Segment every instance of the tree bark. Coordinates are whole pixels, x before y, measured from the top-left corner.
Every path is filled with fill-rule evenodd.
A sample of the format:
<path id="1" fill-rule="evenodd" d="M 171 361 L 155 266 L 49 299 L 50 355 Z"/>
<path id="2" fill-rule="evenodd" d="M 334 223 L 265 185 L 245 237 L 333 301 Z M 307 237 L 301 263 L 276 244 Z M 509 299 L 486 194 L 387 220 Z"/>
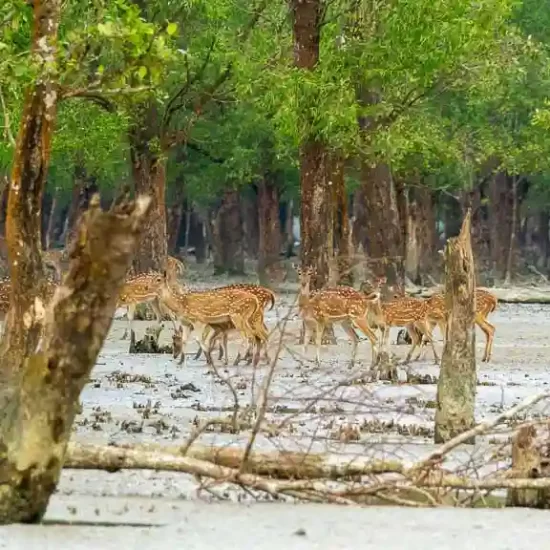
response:
<path id="1" fill-rule="evenodd" d="M 39 521 L 57 484 L 81 389 L 86 382 L 109 327 L 131 252 L 139 217 L 127 206 L 106 218 L 97 209 L 90 213 L 75 244 L 74 261 L 64 287 L 57 291 L 50 309 L 44 306 L 45 283 L 41 252 L 41 211 L 57 105 L 56 45 L 61 7 L 61 0 L 43 0 L 34 3 L 32 50 L 35 61 L 35 78 L 27 90 L 14 158 L 8 201 L 6 228 L 11 280 L 10 305 L 2 342 L 0 372 L 0 523 Z M 104 254 L 111 243 L 114 248 L 112 254 Z"/>
<path id="2" fill-rule="evenodd" d="M 538 241 L 541 259 L 541 264 L 538 269 L 542 269 L 546 272 L 548 268 L 548 260 L 550 253 L 550 238 L 549 234 L 550 230 L 550 216 L 547 210 L 539 213 L 538 235 Z"/>
<path id="3" fill-rule="evenodd" d="M 240 274 L 244 274 L 244 264 L 243 235 L 239 196 L 237 191 L 229 189 L 225 191 L 223 200 L 220 208 L 217 213 L 214 228 L 214 241 L 215 245 L 214 264 L 214 270 L 215 274 L 227 273 L 231 275 Z"/>
<path id="4" fill-rule="evenodd" d="M 362 204 L 358 207 L 354 230 L 367 254 L 369 266 L 376 276 L 385 276 L 389 286 L 404 287 L 404 245 L 395 187 L 389 166 L 381 161 L 372 166 L 364 159 L 361 169 L 361 186 L 356 195 L 356 201 Z"/>
<path id="5" fill-rule="evenodd" d="M 511 196 L 512 200 L 511 213 L 510 212 L 511 217 L 508 246 L 506 260 L 506 269 L 504 277 L 504 285 L 509 287 L 512 283 L 514 266 L 514 261 L 516 237 L 519 213 L 518 210 L 518 184 L 519 180 L 518 176 L 513 176 L 511 186 Z"/>
<path id="6" fill-rule="evenodd" d="M 207 242 L 205 236 L 205 223 L 201 215 L 196 212 L 187 211 L 190 216 L 189 245 L 194 247 L 195 251 L 196 263 L 201 264 L 206 261 L 207 253 Z"/>
<path id="7" fill-rule="evenodd" d="M 373 159 L 367 154 L 363 154 L 361 160 L 361 170 L 360 175 L 361 185 L 356 195 L 356 201 L 363 203 L 357 210 L 354 232 L 358 231 L 357 237 L 368 257 L 369 267 L 377 277 L 387 277 L 387 286 L 391 288 L 404 288 L 404 268 L 405 246 L 403 235 L 403 225 L 400 218 L 398 197 L 395 183 L 388 162 L 382 159 Z M 358 121 L 361 137 L 365 150 L 369 149 L 374 133 L 377 129 L 377 123 L 373 116 L 359 115 Z M 364 83 L 360 83 L 357 92 L 357 100 L 360 107 L 365 108 L 374 106 L 382 101 L 381 95 L 378 91 L 365 87 Z"/>
<path id="8" fill-rule="evenodd" d="M 549 451 L 550 427 L 547 423 L 541 426 L 527 425 L 519 428 L 512 441 L 512 464 L 511 477 L 523 479 L 539 479 L 549 477 L 550 473 L 549 467 L 550 461 Z M 517 507 L 526 507 L 546 509 L 550 508 L 550 489 L 514 489 L 508 489 L 506 502 L 506 506 Z"/>
<path id="9" fill-rule="evenodd" d="M 334 210 L 333 214 L 334 224 L 334 232 L 336 255 L 338 271 L 338 284 L 353 285 L 353 275 L 352 271 L 353 263 L 352 251 L 350 249 L 350 223 L 348 209 L 348 197 L 345 184 L 345 162 L 343 156 L 339 154 L 333 154 L 333 164 L 334 168 L 333 175 L 333 202 Z"/>
<path id="10" fill-rule="evenodd" d="M 437 406 L 435 418 L 435 443 L 445 442 L 473 427 L 474 423 L 475 395 L 477 382 L 475 356 L 475 267 L 471 244 L 471 211 L 467 212 L 459 236 L 448 240 L 445 252 L 446 287 L 447 331 L 437 390 Z"/>
<path id="11" fill-rule="evenodd" d="M 254 259 L 258 258 L 259 250 L 260 231 L 259 224 L 259 217 L 258 208 L 259 210 L 258 198 L 256 194 L 255 186 L 251 186 L 253 193 L 247 193 L 240 199 L 242 224 L 243 246 L 243 251 L 248 258 Z"/>
<path id="12" fill-rule="evenodd" d="M 36 79 L 27 90 L 13 163 L 9 192 L 6 225 L 6 234 L 11 282 L 10 308 L 7 316 L 1 353 L 3 360 L 0 367 L 0 386 L 10 387 L 19 374 L 19 369 L 25 357 L 36 349 L 40 335 L 45 287 L 44 270 L 41 252 L 41 215 L 43 195 L 49 161 L 52 136 L 57 107 L 56 67 L 50 60 L 56 55 L 56 44 L 60 15 L 60 0 L 48 0 L 34 4 L 34 16 L 32 49 L 37 67 Z M 0 412 L 5 409 L 0 401 Z"/>
<path id="13" fill-rule="evenodd" d="M 2 362 L 3 375 L 8 367 L 17 368 L 21 375 L 3 387 L 2 414 L 0 419 L 0 477 L 3 486 L 0 495 L 0 523 L 39 521 L 45 512 L 50 497 L 58 482 L 79 401 L 79 396 L 88 379 L 109 329 L 116 306 L 118 293 L 122 286 L 137 239 L 138 228 L 149 204 L 149 198 L 138 199 L 135 204 L 124 202 L 115 206 L 111 212 L 101 212 L 98 197 L 92 201 L 91 209 L 84 214 L 71 253 L 71 264 L 62 286 L 57 291 L 47 311 L 44 336 L 39 347 L 19 354 L 19 364 Z"/>
<path id="14" fill-rule="evenodd" d="M 53 241 L 54 237 L 54 232 L 56 215 L 57 203 L 57 198 L 58 188 L 56 187 L 52 195 L 52 199 L 48 217 L 48 221 L 45 236 L 45 250 L 49 250 Z"/>
<path id="15" fill-rule="evenodd" d="M 300 217 L 301 231 L 301 263 L 303 268 L 314 268 L 314 273 L 311 282 L 311 289 L 316 290 L 326 285 L 329 277 L 329 263 L 332 256 L 333 241 L 332 236 L 332 193 L 330 188 L 332 180 L 332 164 L 328 147 L 315 133 L 314 127 L 315 123 L 312 106 L 315 102 L 314 98 L 305 95 L 299 98 L 303 108 L 299 107 L 301 123 L 307 130 L 307 135 L 302 140 L 300 147 L 300 173 L 301 207 Z M 319 61 L 321 24 L 323 13 L 323 4 L 321 0 L 292 0 L 294 51 L 294 64 L 300 70 L 310 72 L 315 70 Z"/>
<path id="16" fill-rule="evenodd" d="M 162 272 L 167 254 L 167 238 L 165 196 L 166 174 L 166 156 L 158 143 L 158 109 L 152 101 L 136 108 L 137 114 L 137 119 L 129 134 L 130 153 L 133 178 L 136 194 L 143 194 L 151 197 L 152 201 L 133 263 L 133 269 L 137 274 L 154 270 Z"/>
<path id="17" fill-rule="evenodd" d="M 506 272 L 507 262 L 511 233 L 513 200 L 511 192 L 511 183 L 510 179 L 506 173 L 502 171 L 498 171 L 492 178 L 490 188 L 490 200 L 489 207 L 491 250 L 491 257 L 493 268 L 499 276 L 504 277 Z"/>
<path id="18" fill-rule="evenodd" d="M 273 281 L 278 281 L 281 275 L 279 254 L 281 249 L 281 230 L 279 216 L 279 197 L 277 185 L 271 174 L 266 173 L 263 178 L 258 187 L 258 215 L 259 237 L 258 271 L 259 279 L 261 284 L 269 285 Z"/>

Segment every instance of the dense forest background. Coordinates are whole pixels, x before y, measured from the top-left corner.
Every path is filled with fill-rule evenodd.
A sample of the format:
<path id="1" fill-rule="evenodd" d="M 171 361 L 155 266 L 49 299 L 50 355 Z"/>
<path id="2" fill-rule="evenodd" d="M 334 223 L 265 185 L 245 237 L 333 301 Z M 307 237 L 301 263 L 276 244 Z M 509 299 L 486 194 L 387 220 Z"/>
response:
<path id="1" fill-rule="evenodd" d="M 480 283 L 509 282 L 523 274 L 548 275 L 550 251 L 550 5 L 532 0 L 308 0 L 239 2 L 235 0 L 125 0 L 64 3 L 55 66 L 59 104 L 43 209 L 43 249 L 65 246 L 80 212 L 97 189 L 107 205 L 124 185 L 155 197 L 134 265 L 139 272 L 159 268 L 166 254 L 195 256 L 199 264 L 212 256 L 215 273 L 242 274 L 246 258 L 256 259 L 261 282 L 278 281 L 284 276 L 280 260 L 297 252 L 292 219 L 300 217 L 299 253 L 303 264 L 316 267 L 315 288 L 331 282 L 351 282 L 351 267 L 361 261 L 373 275 L 387 275 L 391 282 L 402 284 L 405 277 L 424 285 L 438 279 L 442 262 L 438 252 L 446 238 L 457 234 L 466 208 L 472 208 L 474 250 Z M 34 73 L 30 45 L 32 9 L 24 0 L 6 0 L 0 7 L 0 177 L 3 185 L 0 230 L 3 235 L 8 183 L 25 90 Z"/>

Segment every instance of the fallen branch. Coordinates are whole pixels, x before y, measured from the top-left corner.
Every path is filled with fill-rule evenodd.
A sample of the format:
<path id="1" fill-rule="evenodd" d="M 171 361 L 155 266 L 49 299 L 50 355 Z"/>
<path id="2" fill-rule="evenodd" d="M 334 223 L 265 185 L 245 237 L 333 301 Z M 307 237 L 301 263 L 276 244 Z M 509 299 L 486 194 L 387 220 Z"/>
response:
<path id="1" fill-rule="evenodd" d="M 457 447 L 474 437 L 485 433 L 499 424 L 514 417 L 518 413 L 532 406 L 542 400 L 550 397 L 550 390 L 548 390 L 527 398 L 517 405 L 500 414 L 493 419 L 478 424 L 471 429 L 466 431 L 447 442 L 431 453 L 427 457 L 416 464 L 413 469 L 421 470 L 443 461 L 444 456 Z"/>
<path id="2" fill-rule="evenodd" d="M 403 491 L 426 489 L 454 489 L 479 491 L 511 488 L 520 489 L 537 489 L 550 488 L 550 478 L 511 478 L 504 476 L 482 479 L 476 479 L 453 475 L 440 471 L 434 471 L 421 480 L 414 479 L 415 469 L 406 467 L 398 463 L 362 460 L 362 468 L 344 465 L 336 466 L 342 457 L 331 455 L 324 456 L 324 463 L 314 472 L 296 468 L 297 479 L 277 479 L 274 474 L 281 474 L 280 468 L 265 466 L 256 470 L 263 471 L 261 475 L 250 471 L 254 462 L 255 452 L 249 456 L 246 473 L 239 473 L 240 462 L 231 467 L 217 464 L 210 461 L 174 453 L 172 448 L 162 449 L 151 446 L 151 451 L 140 446 L 136 448 L 126 447 L 83 445 L 71 443 L 68 448 L 64 467 L 79 469 L 100 469 L 113 472 L 123 469 L 146 469 L 187 473 L 191 475 L 232 483 L 274 494 L 278 493 L 314 491 L 316 495 L 329 495 L 347 500 L 376 495 L 382 491 L 386 496 L 390 490 Z M 372 478 L 359 486 L 346 487 L 342 478 L 351 476 L 351 470 L 357 475 L 390 473 L 400 469 L 400 474 L 389 479 Z M 242 449 L 232 453 L 232 461 L 224 452 L 236 450 L 209 448 L 209 452 L 202 451 L 204 456 L 215 456 L 219 462 L 229 463 L 242 456 Z M 297 477 L 305 473 L 319 475 L 306 479 Z M 424 498 L 434 505 L 433 495 Z M 332 469 L 327 470 L 326 466 L 331 461 L 333 465 Z M 273 453 L 271 465 L 276 456 L 284 453 Z M 307 462 L 311 455 L 302 455 Z M 341 482 L 334 482 L 339 476 Z M 192 449 L 193 454 L 201 455 Z M 336 475 L 345 472 L 346 476 Z"/>

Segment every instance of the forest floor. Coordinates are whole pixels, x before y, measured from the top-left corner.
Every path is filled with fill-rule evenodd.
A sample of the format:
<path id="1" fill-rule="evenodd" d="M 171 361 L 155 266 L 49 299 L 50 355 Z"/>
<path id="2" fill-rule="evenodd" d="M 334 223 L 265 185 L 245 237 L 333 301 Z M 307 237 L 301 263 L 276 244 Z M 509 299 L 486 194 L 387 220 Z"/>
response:
<path id="1" fill-rule="evenodd" d="M 291 548 L 338 548 L 370 547 L 403 548 L 403 536 L 407 536 L 407 547 L 444 548 L 464 547 L 464 537 L 472 548 L 496 549 L 533 547 L 548 531 L 541 512 L 522 510 L 420 510 L 384 508 L 354 509 L 343 507 L 273 503 L 255 504 L 256 498 L 231 486 L 217 485 L 210 491 L 197 491 L 201 484 L 189 475 L 147 471 L 122 471 L 115 474 L 93 471 L 65 470 L 46 517 L 50 525 L 0 528 L 0 547 L 83 548 L 137 547 L 154 541 L 185 542 L 186 548 L 210 548 L 221 539 L 227 548 L 269 548 L 283 544 Z M 350 368 L 351 346 L 342 330 L 337 328 L 338 345 L 324 346 L 320 369 L 312 360 L 306 361 L 296 341 L 300 323 L 293 308 L 294 295 L 280 294 L 276 308 L 265 315 L 271 329 L 285 316 L 289 317 L 269 394 L 267 425 L 279 427 L 260 432 L 254 449 L 267 451 L 290 450 L 352 454 L 382 458 L 398 458 L 409 464 L 427 455 L 433 449 L 432 436 L 436 384 L 362 383 L 361 378 L 369 369 L 371 349 L 368 341 L 361 341 L 355 366 Z M 198 344 L 189 344 L 186 369 L 178 365 L 170 355 L 128 355 L 128 340 L 120 340 L 127 322 L 117 318 L 82 396 L 83 409 L 76 421 L 73 441 L 88 443 L 158 443 L 170 445 L 184 442 L 199 419 L 229 416 L 235 403 L 227 379 L 236 393 L 241 407 L 251 402 L 253 369 L 249 366 L 225 367 L 217 360 L 218 376 L 208 372 L 203 358 L 192 359 Z M 500 304 L 489 320 L 497 327 L 492 361 L 488 365 L 478 361 L 477 421 L 490 418 L 543 389 L 550 383 L 550 305 Z M 510 434 L 504 432 L 479 439 L 474 447 L 460 448 L 450 458 L 449 467 L 476 469 L 485 474 L 507 463 L 491 457 Z M 246 429 L 237 434 L 209 432 L 199 438 L 198 443 L 244 447 L 251 433 Z M 412 364 L 414 373 L 438 376 L 429 351 L 424 360 Z M 255 400 L 268 369 L 265 365 L 256 372 Z M 276 328 L 271 336 L 272 356 L 282 335 Z M 477 357 L 481 357 L 485 337 L 477 331 Z M 355 426 L 353 441 L 341 441 L 348 426 Z M 171 327 L 167 322 L 160 340 L 170 344 Z M 135 322 L 138 339 L 142 336 L 148 322 Z M 408 347 L 392 345 L 392 351 L 403 358 Z M 235 357 L 237 339 L 230 342 L 230 358 Z M 440 334 L 436 343 L 439 352 L 442 347 Z M 543 404 L 530 415 L 544 411 Z M 314 358 L 313 345 L 308 356 Z"/>

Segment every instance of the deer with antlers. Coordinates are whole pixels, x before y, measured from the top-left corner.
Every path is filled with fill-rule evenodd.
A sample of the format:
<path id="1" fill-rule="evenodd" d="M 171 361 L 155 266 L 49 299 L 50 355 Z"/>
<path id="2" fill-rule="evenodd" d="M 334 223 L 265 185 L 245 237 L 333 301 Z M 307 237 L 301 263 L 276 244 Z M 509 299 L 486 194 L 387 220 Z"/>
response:
<path id="1" fill-rule="evenodd" d="M 439 358 L 433 341 L 431 327 L 428 316 L 428 306 L 426 300 L 409 297 L 405 295 L 398 295 L 388 301 L 378 301 L 373 303 L 368 316 L 369 325 L 381 330 L 381 340 L 380 345 L 381 349 L 386 349 L 389 355 L 389 334 L 391 327 L 406 327 L 411 336 L 412 344 L 406 357 L 405 364 L 410 361 L 413 353 L 417 347 L 421 347 L 422 335 L 430 344 L 433 352 L 435 364 L 439 364 Z M 380 277 L 375 283 L 374 288 L 364 283 L 361 286 L 361 291 L 369 293 L 378 290 L 386 281 L 386 277 Z M 422 349 L 419 350 L 418 358 Z"/>
<path id="2" fill-rule="evenodd" d="M 255 348 L 253 363 L 255 367 L 259 360 L 259 349 L 265 344 L 268 335 L 259 319 L 263 319 L 258 311 L 262 312 L 258 299 L 252 294 L 240 289 L 196 292 L 190 292 L 184 287 L 175 292 L 173 282 L 165 277 L 158 293 L 160 301 L 182 321 L 182 325 L 177 331 L 182 336 L 181 355 L 180 363 L 185 364 L 185 344 L 190 333 L 195 331 L 200 335 L 198 342 L 204 353 L 208 364 L 212 364 L 209 344 L 203 340 L 204 330 L 207 325 L 214 325 L 222 323 L 232 323 L 245 342 L 253 341 Z"/>
<path id="3" fill-rule="evenodd" d="M 269 305 L 269 310 L 273 309 L 275 302 L 275 294 L 269 289 L 259 285 L 243 283 L 237 283 L 211 290 L 211 292 L 233 290 L 242 290 L 250 293 L 257 297 L 262 312 L 255 314 L 259 317 L 254 321 L 257 323 L 262 323 L 266 334 L 268 331 L 263 318 L 263 313 Z M 229 333 L 236 331 L 236 327 L 230 323 L 223 323 L 207 325 L 202 337 L 204 342 L 207 337 L 209 332 L 213 329 L 214 333 L 210 340 L 210 350 L 216 342 L 220 340 L 218 360 L 224 358 L 224 364 L 228 365 L 227 342 Z M 174 334 L 173 343 L 174 354 L 181 346 L 181 333 Z M 251 344 L 245 353 L 244 360 L 250 363 L 252 359 L 253 352 Z M 265 362 L 269 362 L 269 356 L 266 344 L 263 348 L 264 351 L 263 358 Z M 199 349 L 195 357 L 195 361 L 202 355 L 202 349 L 199 345 Z M 240 360 L 240 353 L 235 360 L 234 365 L 238 364 Z"/>
<path id="4" fill-rule="evenodd" d="M 375 363 L 377 356 L 376 336 L 368 325 L 366 318 L 369 307 L 381 297 L 377 291 L 367 295 L 363 294 L 350 287 L 336 287 L 310 293 L 310 279 L 313 273 L 313 269 L 302 269 L 296 267 L 300 277 L 300 294 L 298 300 L 299 311 L 305 325 L 304 338 L 304 355 L 307 355 L 307 350 L 311 334 L 315 334 L 317 364 L 320 364 L 320 354 L 322 343 L 322 337 L 326 327 L 339 322 L 352 341 L 353 348 L 352 353 L 352 364 L 355 358 L 358 343 L 358 339 L 353 327 L 357 327 L 370 340 L 372 347 L 372 362 Z"/>
<path id="5" fill-rule="evenodd" d="M 122 337 L 123 340 L 131 333 L 134 318 L 137 305 L 143 303 L 149 303 L 154 311 L 159 326 L 164 316 L 167 312 L 170 317 L 175 331 L 176 325 L 172 315 L 163 308 L 162 304 L 159 303 L 158 296 L 164 277 L 161 273 L 155 271 L 132 276 L 127 279 L 119 294 L 118 299 L 117 307 L 126 307 L 127 311 L 127 315 L 128 325 Z M 170 256 L 166 259 L 166 272 L 171 281 L 176 282 L 178 273 L 182 274 L 184 270 L 184 264 L 179 260 Z"/>

